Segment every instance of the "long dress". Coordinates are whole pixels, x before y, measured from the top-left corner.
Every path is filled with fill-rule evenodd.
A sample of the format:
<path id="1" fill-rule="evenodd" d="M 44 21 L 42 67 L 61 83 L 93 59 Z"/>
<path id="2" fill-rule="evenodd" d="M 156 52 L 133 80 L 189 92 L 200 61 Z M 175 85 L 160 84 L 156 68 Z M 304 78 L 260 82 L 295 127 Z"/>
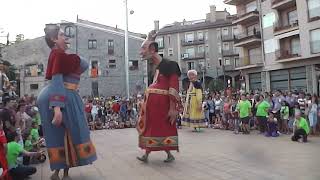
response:
<path id="1" fill-rule="evenodd" d="M 192 82 L 191 84 L 190 82 L 190 87 L 187 94 L 187 98 L 185 106 L 183 115 L 182 124 L 184 126 L 195 128 L 199 128 L 206 127 L 206 125 L 204 113 L 202 109 L 201 110 L 202 104 L 202 91 L 200 87 L 198 86 L 201 86 L 199 82 Z"/>
<path id="2" fill-rule="evenodd" d="M 172 61 L 167 60 L 163 59 L 157 68 L 157 72 L 154 79 L 154 83 L 149 86 L 146 91 L 144 99 L 144 102 L 141 107 L 139 120 L 137 125 L 137 129 L 139 133 L 139 147 L 147 151 L 156 151 L 179 150 L 178 143 L 178 135 L 176 125 L 169 122 L 168 114 L 170 106 L 170 101 L 174 102 L 177 108 L 179 108 L 180 98 L 179 93 L 179 83 L 178 79 L 181 73 L 178 64 Z"/>
<path id="3" fill-rule="evenodd" d="M 51 81 L 43 88 L 38 97 L 37 101 L 41 118 L 50 162 L 50 166 L 52 170 L 62 169 L 90 164 L 97 159 L 95 148 L 90 139 L 90 135 L 84 111 L 84 104 L 76 89 L 78 88 L 70 88 L 71 85 L 77 87 L 80 80 L 80 76 L 88 67 L 88 63 L 75 54 L 66 54 L 63 50 L 53 49 L 50 54 L 48 61 L 48 66 L 46 75 L 46 79 Z M 53 107 L 60 107 L 62 112 L 62 117 L 63 121 L 62 125 L 58 127 L 52 124 L 53 116 L 54 116 Z"/>

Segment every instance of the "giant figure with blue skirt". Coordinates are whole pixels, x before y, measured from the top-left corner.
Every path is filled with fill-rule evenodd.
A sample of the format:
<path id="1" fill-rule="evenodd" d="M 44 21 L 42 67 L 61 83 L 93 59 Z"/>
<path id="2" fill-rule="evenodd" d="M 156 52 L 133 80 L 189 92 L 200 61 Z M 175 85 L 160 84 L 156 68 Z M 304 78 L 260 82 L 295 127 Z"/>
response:
<path id="1" fill-rule="evenodd" d="M 64 169 L 64 173 L 63 180 L 69 180 L 70 178 L 68 174 L 69 168 L 91 164 L 97 159 L 96 155 L 96 151 L 94 146 L 90 139 L 90 132 L 88 128 L 84 111 L 84 105 L 78 93 L 79 82 L 81 74 L 88 68 L 88 63 L 77 55 L 75 54 L 68 54 L 65 52 L 66 48 L 66 38 L 60 28 L 60 27 L 54 24 L 48 24 L 45 29 L 45 39 L 47 44 L 51 50 L 48 60 L 48 64 L 46 74 L 46 80 L 48 80 L 48 84 L 43 88 L 38 97 L 37 102 L 39 109 L 43 127 L 44 135 L 46 142 L 50 163 L 51 170 L 55 170 L 50 180 L 60 180 L 59 171 Z"/>

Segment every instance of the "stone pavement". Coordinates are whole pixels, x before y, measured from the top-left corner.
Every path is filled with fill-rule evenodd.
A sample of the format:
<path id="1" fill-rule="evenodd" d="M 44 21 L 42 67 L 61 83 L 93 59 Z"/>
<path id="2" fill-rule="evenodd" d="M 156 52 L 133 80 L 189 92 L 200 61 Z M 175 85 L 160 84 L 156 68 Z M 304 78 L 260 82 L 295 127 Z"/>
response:
<path id="1" fill-rule="evenodd" d="M 157 152 L 150 154 L 149 164 L 144 164 L 136 160 L 136 156 L 141 155 L 143 153 L 137 146 L 137 133 L 135 129 L 123 129 L 119 130 L 106 130 L 96 131 L 92 133 L 92 138 L 95 143 L 99 160 L 90 166 L 80 167 L 71 169 L 70 174 L 73 180 L 179 180 L 287 180 L 320 180 L 320 137 L 311 137 L 309 143 L 295 143 L 290 141 L 290 136 L 286 135 L 276 138 L 269 138 L 259 135 L 255 132 L 249 135 L 235 135 L 230 131 L 206 129 L 201 133 L 194 133 L 189 129 L 184 129 L 179 131 L 180 149 L 180 153 L 174 153 L 176 161 L 170 164 L 162 163 L 166 156 L 164 152 Z M 37 166 L 38 170 L 37 174 L 31 178 L 35 180 L 48 180 L 51 173 L 47 162 Z"/>

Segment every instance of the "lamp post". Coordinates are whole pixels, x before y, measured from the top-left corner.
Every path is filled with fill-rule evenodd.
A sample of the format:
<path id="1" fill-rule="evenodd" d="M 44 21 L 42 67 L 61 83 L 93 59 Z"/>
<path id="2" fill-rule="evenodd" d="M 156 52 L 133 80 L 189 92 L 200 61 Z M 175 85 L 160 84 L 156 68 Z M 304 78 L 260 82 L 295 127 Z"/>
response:
<path id="1" fill-rule="evenodd" d="M 129 79 L 129 63 L 128 46 L 128 13 L 127 0 L 124 0 L 125 4 L 125 19 L 126 23 L 125 30 L 125 68 L 126 84 L 126 94 L 128 100 L 130 97 L 130 92 L 129 88 L 130 90 Z"/>
<path id="2" fill-rule="evenodd" d="M 125 19 L 126 23 L 125 28 L 125 68 L 126 84 L 126 94 L 128 100 L 130 97 L 130 92 L 129 75 L 129 62 L 128 45 L 128 11 L 127 0 L 124 0 L 125 6 Z M 131 9 L 130 14 L 132 14 L 135 12 L 132 10 Z"/>

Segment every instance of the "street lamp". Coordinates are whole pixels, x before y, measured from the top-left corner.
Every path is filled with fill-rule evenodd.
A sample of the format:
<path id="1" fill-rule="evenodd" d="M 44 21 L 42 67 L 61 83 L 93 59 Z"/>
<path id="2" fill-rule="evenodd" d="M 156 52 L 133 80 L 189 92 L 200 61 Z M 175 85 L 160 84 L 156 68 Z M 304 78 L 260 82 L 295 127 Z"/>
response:
<path id="1" fill-rule="evenodd" d="M 129 75 L 129 62 L 128 45 L 128 11 L 127 0 L 124 0 L 125 6 L 125 19 L 126 23 L 125 30 L 125 68 L 126 84 L 126 91 L 127 99 L 131 98 L 130 97 L 130 92 Z M 135 12 L 132 10 L 131 9 L 130 14 L 132 14 Z"/>

